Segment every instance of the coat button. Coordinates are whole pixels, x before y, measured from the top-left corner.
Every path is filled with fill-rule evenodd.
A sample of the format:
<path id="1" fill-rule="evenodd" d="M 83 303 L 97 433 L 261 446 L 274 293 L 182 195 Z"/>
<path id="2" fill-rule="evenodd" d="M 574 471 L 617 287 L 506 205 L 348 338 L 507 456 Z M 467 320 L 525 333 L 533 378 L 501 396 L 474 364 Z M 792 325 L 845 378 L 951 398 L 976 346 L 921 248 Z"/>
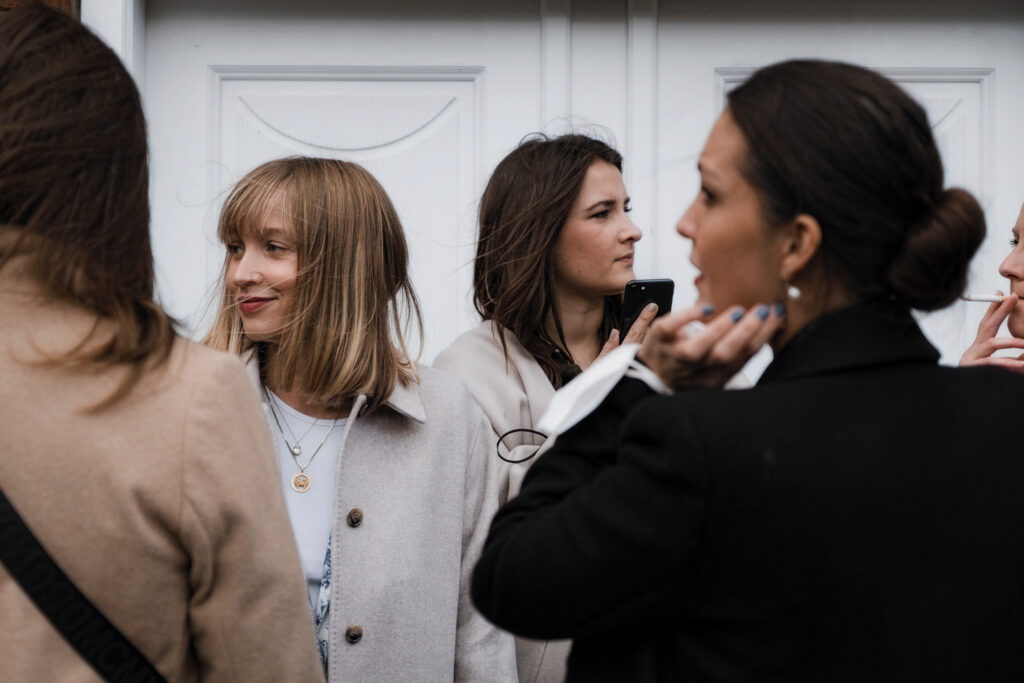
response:
<path id="1" fill-rule="evenodd" d="M 347 518 L 347 522 L 349 526 L 354 528 L 360 526 L 363 520 L 363 511 L 357 508 L 353 508 L 348 514 Z"/>
<path id="2" fill-rule="evenodd" d="M 355 644 L 361 640 L 363 633 L 361 626 L 351 626 L 346 629 L 345 636 L 348 643 Z"/>

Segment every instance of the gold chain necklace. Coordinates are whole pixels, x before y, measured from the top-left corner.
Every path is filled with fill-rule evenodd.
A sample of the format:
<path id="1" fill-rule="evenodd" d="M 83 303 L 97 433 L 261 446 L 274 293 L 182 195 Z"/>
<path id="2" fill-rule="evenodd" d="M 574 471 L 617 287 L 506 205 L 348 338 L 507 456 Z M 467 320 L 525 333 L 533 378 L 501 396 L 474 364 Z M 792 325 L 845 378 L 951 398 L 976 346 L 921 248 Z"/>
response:
<path id="1" fill-rule="evenodd" d="M 267 387 L 263 385 L 264 394 L 275 424 L 296 465 L 298 466 L 300 471 L 291 478 L 291 486 L 297 493 L 303 493 L 309 490 L 312 484 L 311 476 L 304 471 L 309 466 L 326 442 L 340 418 L 335 419 L 315 450 L 304 465 L 299 461 L 298 457 L 301 452 L 301 447 L 297 441 L 293 446 L 288 441 L 274 407 L 274 402 Z"/>

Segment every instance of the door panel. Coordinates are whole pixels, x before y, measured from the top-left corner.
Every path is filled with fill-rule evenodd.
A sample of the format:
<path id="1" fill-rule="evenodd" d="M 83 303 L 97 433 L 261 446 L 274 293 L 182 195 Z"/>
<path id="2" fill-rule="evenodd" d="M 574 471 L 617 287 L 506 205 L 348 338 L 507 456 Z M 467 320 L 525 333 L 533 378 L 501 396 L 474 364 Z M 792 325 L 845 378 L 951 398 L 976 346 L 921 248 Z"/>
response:
<path id="1" fill-rule="evenodd" d="M 476 202 L 474 181 L 477 143 L 480 68 L 399 70 L 390 68 L 317 70 L 293 69 L 231 69 L 215 66 L 216 88 L 211 98 L 219 121 L 213 122 L 210 156 L 222 162 L 213 169 L 222 175 L 212 180 L 213 186 L 225 187 L 266 159 L 294 155 L 319 156 L 352 160 L 366 167 L 390 193 L 403 223 L 411 255 L 411 270 L 424 315 L 434 329 L 456 332 L 471 322 L 471 310 L 454 304 L 466 302 L 465 293 L 471 289 L 471 269 L 459 267 L 472 259 L 472 216 L 468 209 Z M 219 267 L 224 250 L 217 243 L 208 246 L 207 263 Z M 216 278 L 216 269 L 207 277 Z"/>

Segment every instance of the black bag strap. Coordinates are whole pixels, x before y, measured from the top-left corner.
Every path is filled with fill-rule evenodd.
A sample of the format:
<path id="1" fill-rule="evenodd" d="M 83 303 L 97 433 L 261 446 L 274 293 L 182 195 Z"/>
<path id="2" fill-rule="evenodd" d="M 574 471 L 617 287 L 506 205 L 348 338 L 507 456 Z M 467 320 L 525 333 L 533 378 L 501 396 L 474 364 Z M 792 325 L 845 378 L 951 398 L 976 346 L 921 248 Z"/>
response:
<path id="1" fill-rule="evenodd" d="M 104 680 L 114 682 L 165 683 L 165 679 L 137 649 L 75 586 L 45 550 L 0 489 L 0 560 L 26 593 L 51 623 Z"/>

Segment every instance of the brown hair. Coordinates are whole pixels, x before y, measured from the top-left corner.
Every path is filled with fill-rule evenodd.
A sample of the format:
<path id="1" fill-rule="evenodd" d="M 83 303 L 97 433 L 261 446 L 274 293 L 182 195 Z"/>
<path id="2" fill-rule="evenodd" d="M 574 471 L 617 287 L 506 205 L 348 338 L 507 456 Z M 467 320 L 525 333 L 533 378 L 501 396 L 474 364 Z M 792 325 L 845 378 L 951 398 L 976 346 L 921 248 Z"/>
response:
<path id="1" fill-rule="evenodd" d="M 478 247 L 474 267 L 474 306 L 484 320 L 492 320 L 497 324 L 505 354 L 508 359 L 505 331 L 511 331 L 519 342 L 531 353 L 556 388 L 562 384 L 558 355 L 571 360 L 555 301 L 555 281 L 554 246 L 580 192 L 588 169 L 595 161 L 604 161 L 622 170 L 622 156 L 603 141 L 583 135 L 573 134 L 552 138 L 537 134 L 527 138 L 498 164 L 487 185 L 480 202 Z M 621 321 L 621 296 L 605 297 L 605 314 L 600 333 L 603 340 Z M 553 318 L 556 334 L 552 339 L 545 324 L 549 315 Z"/>
<path id="2" fill-rule="evenodd" d="M 401 224 L 386 191 L 368 171 L 354 163 L 328 159 L 293 157 L 267 162 L 247 174 L 232 190 L 221 212 L 217 235 L 226 246 L 238 240 L 240 235 L 259 230 L 273 202 L 284 201 L 282 209 L 294 228 L 298 265 L 291 323 L 274 344 L 247 339 L 238 310 L 226 283 L 226 271 L 232 255 L 226 254 L 219 312 L 205 343 L 239 354 L 255 349 L 261 360 L 261 372 L 266 373 L 268 354 L 274 354 L 273 376 L 264 378 L 274 387 L 300 388 L 311 402 L 335 409 L 359 394 L 369 394 L 368 410 L 376 409 L 388 399 L 397 381 L 408 383 L 417 377 L 403 335 L 413 318 L 422 339 L 421 312 L 407 271 L 408 251 Z"/>
<path id="3" fill-rule="evenodd" d="M 748 150 L 745 173 L 761 197 L 769 222 L 776 224 L 804 212 L 816 218 L 822 229 L 822 257 L 826 266 L 860 299 L 893 299 L 909 307 L 932 311 L 950 304 L 964 290 L 969 262 L 985 235 L 985 218 L 974 196 L 962 189 L 943 189 L 943 167 L 924 109 L 892 81 L 868 69 L 848 64 L 810 60 L 782 62 L 760 70 L 728 95 L 729 111 L 746 139 Z"/>
<path id="4" fill-rule="evenodd" d="M 0 222 L 5 236 L 0 251 L 0 268 L 17 255 L 24 272 L 38 284 L 47 297 L 81 306 L 96 315 L 96 324 L 85 338 L 56 362 L 94 366 L 128 365 L 132 370 L 115 392 L 92 409 L 108 407 L 129 392 L 148 365 L 166 361 L 175 337 L 173 322 L 154 301 L 154 264 L 150 246 L 146 128 L 137 88 L 116 55 L 75 19 L 31 1 L 0 14 Z M 112 321 L 112 334 L 94 345 L 103 320 Z"/>

